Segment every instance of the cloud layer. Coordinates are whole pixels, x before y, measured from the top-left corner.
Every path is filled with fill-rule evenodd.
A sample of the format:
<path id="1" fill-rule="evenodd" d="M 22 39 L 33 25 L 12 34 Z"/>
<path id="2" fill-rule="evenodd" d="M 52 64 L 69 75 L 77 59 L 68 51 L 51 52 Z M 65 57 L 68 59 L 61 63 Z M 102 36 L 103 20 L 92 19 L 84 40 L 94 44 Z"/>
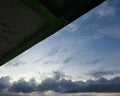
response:
<path id="1" fill-rule="evenodd" d="M 106 78 L 101 78 L 97 80 L 88 80 L 87 82 L 79 81 L 73 82 L 72 80 L 68 80 L 64 78 L 66 75 L 60 72 L 53 72 L 53 76 L 51 78 L 47 78 L 42 81 L 42 82 L 38 84 L 39 83 L 36 83 L 34 79 L 28 80 L 30 81 L 27 81 L 23 79 L 17 80 L 19 81 L 13 82 L 14 83 L 10 84 L 10 78 L 8 77 L 4 77 L 0 78 L 0 92 L 3 93 L 7 92 L 12 93 L 23 93 L 23 94 L 36 92 L 40 93 L 38 92 L 45 92 L 52 91 L 58 93 L 69 93 L 73 94 L 71 93 L 88 92 L 120 92 L 120 77 L 116 77 L 110 80 L 104 79 Z"/>
<path id="2" fill-rule="evenodd" d="M 90 72 L 86 75 L 88 75 L 95 78 L 101 78 L 105 76 L 114 75 L 120 74 L 120 72 L 116 70 L 112 71 L 113 70 L 109 71 L 104 71 L 106 70 L 102 71 L 104 70 L 98 70 L 96 71 Z"/>

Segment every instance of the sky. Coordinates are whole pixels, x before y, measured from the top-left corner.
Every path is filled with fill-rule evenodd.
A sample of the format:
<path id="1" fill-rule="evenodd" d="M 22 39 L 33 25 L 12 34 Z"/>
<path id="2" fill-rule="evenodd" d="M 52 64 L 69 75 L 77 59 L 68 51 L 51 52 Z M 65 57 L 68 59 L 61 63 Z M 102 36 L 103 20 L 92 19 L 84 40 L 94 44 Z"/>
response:
<path id="1" fill-rule="evenodd" d="M 106 1 L 92 10 L 76 20 L 53 35 L 39 43 L 34 46 L 7 63 L 0 67 L 0 96 L 120 96 L 120 38 L 120 0 L 106 0 Z M 83 91 L 85 93 L 79 93 Z"/>

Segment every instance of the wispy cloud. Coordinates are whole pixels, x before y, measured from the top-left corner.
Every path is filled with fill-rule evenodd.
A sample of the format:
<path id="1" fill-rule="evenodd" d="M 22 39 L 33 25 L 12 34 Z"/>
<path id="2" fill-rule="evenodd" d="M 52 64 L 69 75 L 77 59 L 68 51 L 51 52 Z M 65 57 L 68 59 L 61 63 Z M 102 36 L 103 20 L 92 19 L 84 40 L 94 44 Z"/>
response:
<path id="1" fill-rule="evenodd" d="M 116 10 L 115 9 L 112 5 L 110 5 L 109 1 L 105 1 L 104 3 L 97 8 L 96 9 L 95 14 L 96 14 L 98 18 L 111 16 L 115 15 Z"/>
<path id="2" fill-rule="evenodd" d="M 108 26 L 107 26 L 98 30 L 98 32 L 99 32 L 106 35 L 119 39 L 120 39 L 120 25 L 116 24 Z"/>
<path id="3" fill-rule="evenodd" d="M 66 58 L 63 62 L 64 63 L 69 63 L 72 59 L 72 57 L 70 57 Z"/>
<path id="4" fill-rule="evenodd" d="M 52 48 L 48 54 L 48 57 L 53 56 L 59 52 L 60 48 L 56 47 Z"/>
<path id="5" fill-rule="evenodd" d="M 69 32 L 77 32 L 78 30 L 79 28 L 80 30 L 80 26 L 76 23 L 72 23 L 67 26 L 66 27 L 65 31 L 66 30 Z"/>
<path id="6" fill-rule="evenodd" d="M 16 67 L 20 65 L 22 65 L 22 66 L 28 63 L 22 62 L 11 62 L 7 64 L 9 66 Z"/>
<path id="7" fill-rule="evenodd" d="M 33 62 L 33 63 L 37 63 L 44 60 L 44 59 L 54 56 L 59 53 L 60 49 L 61 48 L 55 47 L 51 48 L 50 50 L 47 54 L 40 58 L 34 61 Z"/>
<path id="8" fill-rule="evenodd" d="M 72 66 L 72 62 L 71 64 L 73 57 L 69 57 L 67 58 L 64 60 L 63 60 L 62 64 L 63 62 L 62 66 L 57 70 L 62 71 Z"/>
<path id="9" fill-rule="evenodd" d="M 103 59 L 95 59 L 97 60 L 92 60 L 92 61 L 85 63 L 87 64 L 90 65 L 88 64 L 92 65 L 97 64 L 103 61 L 101 60 Z"/>
<path id="10" fill-rule="evenodd" d="M 0 70 L 0 74 L 1 73 L 4 71 Z"/>
<path id="11" fill-rule="evenodd" d="M 102 70 L 98 70 L 96 71 L 90 72 L 86 75 L 90 75 L 88 76 L 96 78 L 101 78 L 105 76 L 114 75 L 116 75 L 120 73 L 120 72 L 116 70 L 114 71 L 106 71 Z"/>
<path id="12" fill-rule="evenodd" d="M 28 63 L 24 60 L 25 55 L 24 54 L 20 54 L 20 55 L 11 60 L 5 64 L 5 66 L 9 67 L 11 67 L 9 66 L 14 67 L 22 66 Z"/>

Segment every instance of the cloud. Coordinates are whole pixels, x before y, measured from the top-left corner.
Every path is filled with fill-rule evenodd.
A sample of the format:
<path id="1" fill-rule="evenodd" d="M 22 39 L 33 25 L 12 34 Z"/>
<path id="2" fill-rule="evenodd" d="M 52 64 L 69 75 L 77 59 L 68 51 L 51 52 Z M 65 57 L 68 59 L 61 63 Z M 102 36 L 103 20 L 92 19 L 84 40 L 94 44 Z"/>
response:
<path id="1" fill-rule="evenodd" d="M 93 60 L 89 62 L 85 63 L 88 64 L 96 64 L 102 61 L 102 59 L 96 59 L 98 60 Z"/>
<path id="2" fill-rule="evenodd" d="M 68 94 L 68 93 L 70 94 L 84 92 L 120 92 L 120 87 L 119 89 L 120 83 L 120 77 L 116 77 L 110 80 L 104 79 L 106 78 L 101 78 L 97 80 L 89 80 L 85 82 L 81 81 L 78 81 L 74 82 L 71 80 L 69 80 L 65 79 L 65 76 L 67 76 L 63 73 L 59 72 L 55 71 L 57 72 L 53 72 L 53 76 L 45 79 L 41 82 L 40 83 L 36 83 L 34 79 L 28 80 L 30 81 L 26 81 L 23 79 L 21 79 L 15 82 L 13 82 L 10 86 L 9 81 L 9 77 L 4 77 L 0 78 L 0 85 L 1 95 L 2 93 L 7 94 L 7 93 L 12 94 L 18 94 L 18 96 L 25 96 L 23 95 L 27 96 L 27 95 L 27 94 L 42 93 L 52 92 L 64 94 L 64 93 Z M 16 96 L 14 95 L 9 95 L 12 96 Z M 46 95 L 41 95 L 44 96 L 48 96 Z M 28 96 L 32 96 L 30 95 L 28 95 Z M 4 94 L 3 96 L 5 96 Z M 22 95 L 19 95 L 20 94 Z"/>
<path id="3" fill-rule="evenodd" d="M 22 62 L 18 62 L 14 61 L 16 62 L 11 62 L 7 64 L 9 66 L 16 67 L 20 65 L 24 65 L 28 63 Z"/>
<path id="4" fill-rule="evenodd" d="M 62 71 L 66 69 L 66 68 L 71 67 L 73 58 L 75 57 L 72 56 L 70 57 L 65 58 L 62 62 L 64 64 L 57 70 Z"/>
<path id="5" fill-rule="evenodd" d="M 66 58 L 63 62 L 64 63 L 69 63 L 72 59 L 72 57 L 68 57 L 70 58 Z"/>
<path id="6" fill-rule="evenodd" d="M 22 66 L 28 63 L 26 62 L 25 62 L 23 58 L 24 58 L 24 54 L 22 54 L 20 55 L 14 59 L 11 60 L 5 64 L 5 66 L 10 67 L 11 66 L 12 67 L 16 67 L 22 65 Z"/>
<path id="7" fill-rule="evenodd" d="M 21 80 L 17 80 L 19 81 L 13 83 L 13 84 L 9 89 L 10 92 L 17 92 L 20 93 L 18 92 L 26 93 L 30 93 L 35 91 L 36 89 L 36 84 L 34 79 L 33 79 L 29 81 L 28 82 L 22 79 Z"/>
<path id="8" fill-rule="evenodd" d="M 120 39 L 120 25 L 116 24 L 108 26 L 107 26 L 98 30 L 98 32 L 99 32 L 106 35 L 119 39 Z"/>
<path id="9" fill-rule="evenodd" d="M 55 47 L 53 48 L 52 48 L 48 54 L 48 57 L 52 56 L 58 53 L 60 49 L 61 48 Z"/>
<path id="10" fill-rule="evenodd" d="M 10 81 L 9 83 L 10 78 L 8 77 L 1 77 L 0 80 L 0 91 L 4 91 L 5 90 L 10 86 Z"/>
<path id="11" fill-rule="evenodd" d="M 58 93 L 50 92 L 52 93 L 49 92 L 45 93 L 39 92 L 41 93 L 36 93 L 24 94 L 26 95 L 22 94 L 18 94 L 4 93 L 0 93 L 0 96 L 120 96 L 120 93 L 74 93 L 72 94 L 73 93 L 68 94 L 70 93 L 66 94 L 68 93 L 64 94 L 65 93 L 61 94 L 63 93 Z"/>
<path id="12" fill-rule="evenodd" d="M 94 71 L 90 73 L 86 74 L 88 75 L 95 78 L 100 78 L 104 76 L 115 75 L 119 73 L 120 73 L 120 72 L 116 71 L 106 71 L 100 70 L 102 71 Z"/>
<path id="13" fill-rule="evenodd" d="M 116 10 L 115 9 L 112 5 L 111 6 L 109 1 L 105 1 L 104 3 L 97 8 L 96 9 L 95 13 L 99 18 L 104 17 L 112 16 L 115 15 Z"/>
<path id="14" fill-rule="evenodd" d="M 53 79 L 55 80 L 59 80 L 65 77 L 65 74 L 61 72 L 58 71 L 54 71 L 53 74 Z"/>
<path id="15" fill-rule="evenodd" d="M 96 92 L 120 92 L 120 87 L 119 89 L 120 83 L 120 77 L 116 77 L 110 80 L 104 79 L 106 78 L 101 78 L 95 81 L 91 80 L 89 80 L 84 84 L 87 86 L 83 86 L 83 90 L 84 88 L 86 89 L 82 91 L 93 92 L 93 91 Z"/>
<path id="16" fill-rule="evenodd" d="M 28 96 L 30 95 L 16 93 L 6 92 L 4 93 L 0 93 L 0 96 Z"/>
<path id="17" fill-rule="evenodd" d="M 47 55 L 46 55 L 43 57 L 34 61 L 33 62 L 33 63 L 37 63 L 45 59 L 46 58 L 53 56 L 54 56 L 56 53 L 57 55 L 60 50 L 60 48 L 56 47 L 52 47 L 54 48 L 51 48 Z"/>
<path id="18" fill-rule="evenodd" d="M 79 28 L 80 30 L 80 26 L 79 25 L 75 23 L 73 23 L 69 24 L 68 27 L 67 25 L 65 30 L 69 32 L 77 32 L 78 30 Z"/>
<path id="19" fill-rule="evenodd" d="M 57 71 L 55 72 L 53 72 L 53 77 L 51 78 L 47 78 L 40 83 L 42 84 L 39 84 L 37 89 L 39 89 L 37 90 L 41 92 L 42 91 L 51 91 L 63 93 L 69 90 L 73 91 L 71 90 L 73 90 L 72 86 L 75 87 L 74 85 L 78 86 L 76 85 L 78 84 L 74 84 L 71 80 L 67 80 L 63 79 L 67 76 L 65 74 Z"/>
<path id="20" fill-rule="evenodd" d="M 2 73 L 4 72 L 0 70 L 0 73 Z"/>
<path id="21" fill-rule="evenodd" d="M 72 80 L 64 80 L 66 79 L 57 80 L 50 78 L 48 78 L 43 81 L 42 82 L 39 86 L 38 84 L 38 91 L 51 91 L 63 93 L 72 93 L 73 91 L 73 93 L 78 91 L 79 90 L 79 86 L 71 81 Z"/>
<path id="22" fill-rule="evenodd" d="M 106 78 L 101 78 L 97 80 L 93 81 L 95 80 L 89 80 L 86 82 L 79 81 L 75 82 L 71 81 L 72 80 L 61 79 L 57 80 L 59 79 L 48 78 L 42 81 L 42 83 L 38 85 L 38 91 L 52 91 L 62 93 L 72 93 L 87 92 L 120 92 L 119 85 L 120 87 L 120 77 L 115 77 L 117 78 L 114 78 L 110 80 L 104 79 Z"/>

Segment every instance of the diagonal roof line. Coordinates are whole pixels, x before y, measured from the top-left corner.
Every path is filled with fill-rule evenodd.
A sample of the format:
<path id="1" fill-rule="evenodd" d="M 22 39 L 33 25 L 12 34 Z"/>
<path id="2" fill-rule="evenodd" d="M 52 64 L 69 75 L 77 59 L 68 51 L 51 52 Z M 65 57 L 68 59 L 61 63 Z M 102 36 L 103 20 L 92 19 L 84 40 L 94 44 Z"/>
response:
<path id="1" fill-rule="evenodd" d="M 76 4 L 70 8 L 70 7 L 67 6 L 70 4 L 64 5 L 64 10 L 59 6 L 59 2 L 58 5 L 59 8 L 55 7 L 57 9 L 49 9 L 46 4 L 45 6 L 41 1 L 43 0 L 10 0 L 12 1 L 6 0 L 1 0 L 0 3 L 4 5 L 2 6 L 1 4 L 0 9 L 1 7 L 0 12 L 1 13 L 0 17 L 2 16 L 4 22 L 0 25 L 4 30 L 0 31 L 0 44 L 1 42 L 0 51 L 0 65 L 2 65 L 10 60 L 23 52 L 39 42 L 50 36 L 71 22 L 87 12 L 101 3 L 106 0 L 88 0 L 81 0 L 77 1 L 71 0 L 71 2 L 78 2 L 72 4 Z M 57 15 L 58 9 L 61 10 L 60 16 Z M 5 5 L 6 7 L 7 3 L 9 8 L 4 7 Z M 5 26 L 5 23 L 8 27 L 3 26 L 3 23 Z M 13 25 L 17 26 L 14 29 Z M 3 31 L 7 30 L 6 33 Z M 4 9 L 5 11 L 1 10 Z M 13 8 L 11 7 L 12 5 L 13 7 Z M 18 8 L 19 10 L 16 9 Z M 23 3 L 24 1 L 24 5 Z"/>

